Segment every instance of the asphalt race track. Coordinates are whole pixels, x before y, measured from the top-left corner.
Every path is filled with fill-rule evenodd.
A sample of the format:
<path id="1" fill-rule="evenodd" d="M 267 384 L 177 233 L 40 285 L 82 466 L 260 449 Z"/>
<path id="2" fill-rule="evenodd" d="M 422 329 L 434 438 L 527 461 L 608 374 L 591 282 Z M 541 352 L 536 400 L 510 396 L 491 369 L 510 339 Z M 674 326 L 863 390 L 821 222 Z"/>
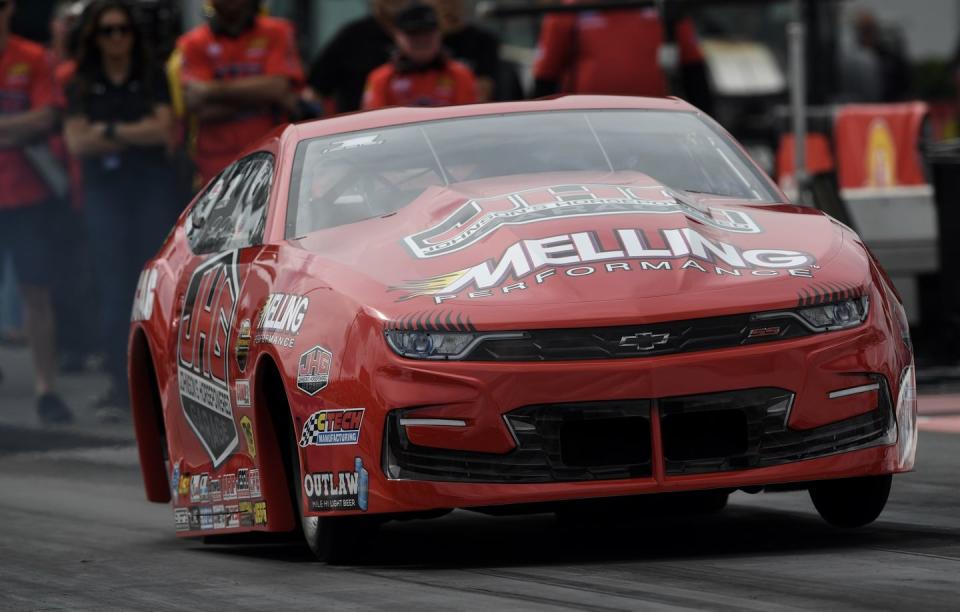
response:
<path id="1" fill-rule="evenodd" d="M 858 531 L 837 531 L 819 520 L 805 493 L 734 495 L 724 513 L 703 517 L 654 516 L 621 524 L 571 527 L 560 524 L 551 514 L 499 519 L 460 511 L 441 519 L 388 524 L 368 548 L 362 565 L 332 567 L 314 562 L 307 550 L 294 542 L 218 545 L 174 538 L 170 507 L 145 502 L 132 443 L 124 428 L 100 428 L 84 417 L 77 427 L 46 431 L 11 412 L 19 405 L 16 378 L 6 378 L 0 394 L 0 610 L 110 609 L 191 610 L 369 609 L 510 610 L 581 609 L 585 610 L 684 609 L 738 610 L 819 609 L 957 609 L 960 590 L 960 438 L 958 394 L 921 399 L 932 411 L 924 420 L 917 471 L 895 479 L 890 503 L 878 522 Z M 67 381 L 78 395 L 86 381 Z"/>

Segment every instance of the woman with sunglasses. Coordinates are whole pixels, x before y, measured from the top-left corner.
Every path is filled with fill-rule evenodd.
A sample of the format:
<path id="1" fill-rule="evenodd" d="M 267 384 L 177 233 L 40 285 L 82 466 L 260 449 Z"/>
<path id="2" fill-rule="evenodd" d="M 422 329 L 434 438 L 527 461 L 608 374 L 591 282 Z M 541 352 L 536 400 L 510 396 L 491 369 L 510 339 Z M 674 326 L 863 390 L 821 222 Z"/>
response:
<path id="1" fill-rule="evenodd" d="M 122 419 L 128 408 L 126 373 L 126 341 L 130 309 L 141 265 L 156 252 L 179 210 L 177 201 L 172 201 L 174 177 L 168 153 L 175 133 L 168 87 L 163 71 L 149 56 L 142 31 L 138 30 L 131 5 L 125 0 L 100 0 L 88 9 L 81 31 L 76 74 L 67 86 L 66 141 L 70 152 L 82 160 L 84 191 L 84 209 L 98 283 L 100 321 L 110 389 L 98 405 L 98 413 L 102 420 Z"/>

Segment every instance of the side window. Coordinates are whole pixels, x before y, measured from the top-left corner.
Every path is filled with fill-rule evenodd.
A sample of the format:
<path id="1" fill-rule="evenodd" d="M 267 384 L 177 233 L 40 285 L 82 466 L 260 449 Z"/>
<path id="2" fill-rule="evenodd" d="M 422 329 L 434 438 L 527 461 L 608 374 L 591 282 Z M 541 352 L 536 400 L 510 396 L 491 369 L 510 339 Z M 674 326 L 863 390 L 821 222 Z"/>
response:
<path id="1" fill-rule="evenodd" d="M 213 253 L 255 245 L 262 242 L 268 203 L 274 170 L 274 157 L 271 153 L 259 152 L 237 161 L 226 168 L 208 187 L 206 191 L 195 203 L 186 221 L 186 233 L 191 250 L 197 254 Z"/>

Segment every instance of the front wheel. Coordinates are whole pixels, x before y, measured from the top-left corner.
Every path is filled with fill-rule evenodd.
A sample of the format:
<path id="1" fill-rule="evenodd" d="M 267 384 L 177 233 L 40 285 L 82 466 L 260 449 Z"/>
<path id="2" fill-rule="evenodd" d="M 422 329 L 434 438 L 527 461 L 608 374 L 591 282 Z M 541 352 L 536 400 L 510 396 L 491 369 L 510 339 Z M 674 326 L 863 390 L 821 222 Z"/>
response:
<path id="1" fill-rule="evenodd" d="M 854 528 L 866 525 L 874 521 L 882 512 L 886 504 L 891 487 L 892 475 L 866 477 L 832 480 L 817 482 L 810 487 L 809 492 L 814 505 L 822 518 L 831 525 L 843 528 Z"/>
<path id="2" fill-rule="evenodd" d="M 308 546 L 318 560 L 333 564 L 350 563 L 360 559 L 372 534 L 380 524 L 372 517 L 360 516 L 334 517 L 324 518 L 313 516 L 305 516 L 304 511 L 302 483 L 300 481 L 300 460 L 298 450 L 298 440 L 292 439 L 290 447 L 293 496 L 303 535 Z"/>

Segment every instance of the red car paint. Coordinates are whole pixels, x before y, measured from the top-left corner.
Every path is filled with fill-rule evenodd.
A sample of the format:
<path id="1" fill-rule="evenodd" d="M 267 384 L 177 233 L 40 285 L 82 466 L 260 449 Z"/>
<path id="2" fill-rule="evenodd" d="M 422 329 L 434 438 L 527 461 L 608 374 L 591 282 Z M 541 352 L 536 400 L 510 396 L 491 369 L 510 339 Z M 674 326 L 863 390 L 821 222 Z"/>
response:
<path id="1" fill-rule="evenodd" d="M 607 480 L 526 483 L 437 481 L 389 478 L 383 468 L 386 415 L 394 409 L 416 409 L 406 417 L 464 422 L 462 427 L 409 423 L 404 430 L 409 441 L 423 447 L 493 454 L 510 453 L 517 445 L 503 415 L 522 406 L 589 401 L 652 399 L 773 386 L 796 394 L 787 423 L 792 430 L 808 430 L 868 412 L 877 405 L 879 390 L 827 400 L 829 393 L 884 378 L 893 402 L 900 395 L 901 374 L 913 361 L 902 331 L 902 310 L 888 282 L 854 232 L 816 210 L 787 204 L 762 204 L 699 195 L 690 205 L 700 210 L 717 207 L 732 215 L 719 224 L 690 214 L 582 215 L 500 227 L 463 249 L 436 257 L 415 257 L 404 240 L 439 223 L 467 200 L 496 208 L 498 195 L 525 192 L 536 198 L 550 185 L 577 184 L 599 191 L 626 188 L 642 193 L 653 184 L 645 175 L 606 176 L 584 172 L 531 179 L 523 175 L 470 182 L 469 188 L 432 188 L 394 214 L 286 239 L 287 205 L 297 144 L 321 136 L 415 122 L 509 113 L 590 109 L 646 109 L 696 112 L 682 101 L 599 97 L 569 97 L 544 101 L 426 109 L 394 108 L 282 128 L 252 150 L 273 154 L 275 162 L 261 244 L 197 256 L 186 241 L 189 207 L 156 257 L 146 264 L 135 303 L 130 339 L 130 373 L 134 420 L 148 500 L 173 503 L 179 535 L 292 530 L 296 519 L 284 466 L 284 447 L 270 414 L 278 409 L 291 421 L 303 470 L 292 487 L 327 492 L 307 514 L 338 516 L 538 502 L 645 493 L 743 487 L 900 472 L 913 468 L 912 414 L 898 414 L 896 442 L 772 466 L 697 474 L 666 474 L 658 409 L 650 412 L 652 466 L 650 476 Z M 432 324 L 467 326 L 480 332 L 627 326 L 797 308 L 813 296 L 863 293 L 871 300 L 867 321 L 855 328 L 767 342 L 771 327 L 759 327 L 763 343 L 636 358 L 524 362 L 415 360 L 399 356 L 385 341 L 385 329 Z M 505 279 L 483 290 L 474 283 L 447 294 L 436 290 L 462 280 L 461 272 L 490 261 L 489 271 L 510 252 L 517 256 Z M 537 266 L 532 251 L 550 246 L 536 241 L 555 237 L 590 262 Z M 697 236 L 731 249 L 703 257 L 663 255 L 670 234 L 679 242 L 673 247 L 695 251 Z M 763 267 L 771 249 L 802 254 L 788 267 Z M 736 233 L 723 226 L 743 212 L 762 231 Z M 648 244 L 630 244 L 624 228 L 641 229 Z M 188 418 L 187 400 L 213 405 Z M 278 370 L 283 389 L 269 386 L 271 371 Z M 636 256 L 641 247 L 661 253 L 655 258 Z M 199 297 L 190 302 L 191 279 Z M 364 486 L 365 500 L 351 492 Z"/>

